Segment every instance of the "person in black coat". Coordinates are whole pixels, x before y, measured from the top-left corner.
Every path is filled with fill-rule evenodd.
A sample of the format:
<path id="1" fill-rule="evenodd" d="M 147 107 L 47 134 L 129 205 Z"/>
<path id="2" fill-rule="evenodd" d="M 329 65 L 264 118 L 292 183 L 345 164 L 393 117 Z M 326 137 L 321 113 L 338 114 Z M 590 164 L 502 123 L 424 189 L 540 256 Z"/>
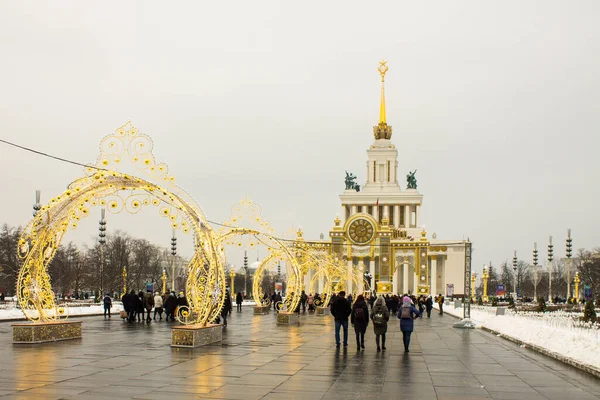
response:
<path id="1" fill-rule="evenodd" d="M 132 291 L 130 293 L 125 295 L 122 299 L 124 308 L 128 315 L 128 322 L 131 322 L 130 323 L 135 321 L 136 303 L 137 295 L 136 295 L 134 290 L 130 290 Z"/>
<path id="2" fill-rule="evenodd" d="M 369 314 L 368 307 L 366 303 L 363 295 L 359 295 L 356 300 L 352 308 L 351 322 L 354 327 L 356 338 L 357 346 L 357 350 L 365 349 L 364 340 L 364 335 L 365 335 L 369 320 Z"/>
<path id="3" fill-rule="evenodd" d="M 237 311 L 241 312 L 242 310 L 243 297 L 241 291 L 237 293 L 236 298 L 236 307 Z"/>
<path id="4" fill-rule="evenodd" d="M 166 314 L 166 320 L 168 323 L 170 317 L 172 322 L 173 321 L 175 320 L 175 311 L 177 307 L 177 299 L 174 292 L 171 292 L 169 296 L 167 298 L 164 303 L 164 306 Z"/>
<path id="5" fill-rule="evenodd" d="M 429 295 L 425 301 L 425 305 L 427 314 L 427 317 L 430 318 L 431 313 L 433 306 L 433 301 L 431 295 Z"/>
<path id="6" fill-rule="evenodd" d="M 343 328 L 344 332 L 344 347 L 348 346 L 348 318 L 352 313 L 351 303 L 346 299 L 345 295 L 345 291 L 341 291 L 337 296 L 333 296 L 332 301 L 330 308 L 330 311 L 335 320 L 335 331 L 336 347 L 339 348 L 340 346 L 340 328 Z"/>
<path id="7" fill-rule="evenodd" d="M 144 319 L 145 310 L 144 305 L 144 294 L 141 290 L 136 297 L 135 309 L 136 311 L 137 321 L 140 322 Z"/>
<path id="8" fill-rule="evenodd" d="M 231 297 L 228 291 L 226 291 L 225 298 L 222 309 L 221 310 L 221 315 L 223 319 L 223 325 L 227 327 L 227 317 L 231 312 L 232 306 Z"/>

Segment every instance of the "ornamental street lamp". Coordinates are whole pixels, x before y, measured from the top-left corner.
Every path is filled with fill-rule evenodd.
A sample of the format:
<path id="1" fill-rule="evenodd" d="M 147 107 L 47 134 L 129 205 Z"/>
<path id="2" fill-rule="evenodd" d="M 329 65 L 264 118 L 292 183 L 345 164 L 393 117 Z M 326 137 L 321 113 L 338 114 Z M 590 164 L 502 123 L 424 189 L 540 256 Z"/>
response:
<path id="1" fill-rule="evenodd" d="M 475 301 L 476 299 L 475 287 L 476 285 L 476 273 L 473 272 L 471 278 L 471 300 Z"/>
<path id="2" fill-rule="evenodd" d="M 579 300 L 579 285 L 581 281 L 579 277 L 578 272 L 575 273 L 574 281 L 575 287 L 574 301 L 576 304 Z"/>
<path id="3" fill-rule="evenodd" d="M 103 284 L 103 279 L 104 257 L 104 246 L 106 242 L 106 226 L 105 211 L 104 207 L 101 211 L 101 218 L 99 222 L 99 240 L 98 240 L 100 247 L 100 291 L 99 296 L 103 296 L 104 291 Z"/>
<path id="4" fill-rule="evenodd" d="M 177 290 L 175 288 L 175 258 L 177 254 L 177 239 L 175 235 L 175 230 L 174 228 L 172 232 L 171 245 L 171 252 L 172 258 L 171 262 L 172 274 L 172 286 L 171 290 L 173 291 Z"/>
<path id="5" fill-rule="evenodd" d="M 163 269 L 162 276 L 161 275 L 162 287 L 162 293 L 163 295 L 166 294 L 166 284 L 167 278 L 166 271 L 167 270 Z"/>
<path id="6" fill-rule="evenodd" d="M 36 200 L 35 204 L 33 206 L 33 210 L 34 210 L 33 214 L 34 218 L 40 210 L 41 208 L 40 200 L 41 198 L 41 192 L 40 190 L 36 190 L 35 194 Z"/>
<path id="7" fill-rule="evenodd" d="M 570 272 L 571 262 L 572 250 L 572 246 L 571 229 L 568 229 L 568 233 L 566 241 L 566 246 L 567 268 L 567 302 L 571 297 L 571 291 L 570 287 L 571 283 Z"/>
<path id="8" fill-rule="evenodd" d="M 513 259 L 514 283 L 514 299 L 516 302 L 517 298 L 517 252 L 515 249 Z"/>
<path id="9" fill-rule="evenodd" d="M 552 273 L 553 267 L 552 263 L 553 259 L 553 251 L 552 236 L 549 237 L 548 252 L 548 258 L 547 256 L 548 261 L 549 281 L 549 302 L 552 303 Z"/>
<path id="10" fill-rule="evenodd" d="M 489 272 L 488 267 L 484 265 L 483 270 L 482 279 L 483 277 L 483 292 L 482 301 L 485 303 L 489 302 L 488 301 L 487 291 L 487 287 L 489 276 Z"/>
<path id="11" fill-rule="evenodd" d="M 243 267 L 245 271 L 244 282 L 244 288 L 245 296 L 248 292 L 248 272 L 249 268 L 248 263 L 247 251 L 245 249 L 243 263 Z"/>
<path id="12" fill-rule="evenodd" d="M 126 268 L 124 265 L 122 272 L 123 294 L 127 294 L 127 284 L 126 279 L 127 281 L 127 273 Z"/>
<path id="13" fill-rule="evenodd" d="M 538 257 L 537 242 L 534 242 L 533 258 L 534 278 L 534 300 L 537 300 L 537 283 L 538 285 L 537 277 L 538 261 Z"/>
<path id="14" fill-rule="evenodd" d="M 235 293 L 234 282 L 236 274 L 234 268 L 235 267 L 232 267 L 229 274 L 230 278 L 231 295 Z"/>

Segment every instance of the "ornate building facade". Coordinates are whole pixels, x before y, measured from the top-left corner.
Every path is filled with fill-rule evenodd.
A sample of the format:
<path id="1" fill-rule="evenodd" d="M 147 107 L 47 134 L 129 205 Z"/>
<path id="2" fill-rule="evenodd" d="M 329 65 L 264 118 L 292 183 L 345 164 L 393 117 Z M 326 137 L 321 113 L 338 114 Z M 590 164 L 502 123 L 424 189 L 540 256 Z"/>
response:
<path id="1" fill-rule="evenodd" d="M 409 165 L 398 165 L 398 151 L 392 141 L 392 127 L 387 124 L 386 117 L 384 82 L 388 66 L 382 61 L 378 69 L 381 76 L 381 102 L 379 123 L 373 128 L 374 141 L 367 151 L 366 173 L 367 179 L 362 189 L 354 182 L 355 177 L 347 172 L 346 189 L 340 196 L 341 209 L 329 234 L 330 240 L 322 244 L 333 254 L 347 264 L 349 276 L 353 273 L 364 275 L 378 293 L 445 294 L 451 293 L 464 294 L 465 249 L 466 240 L 448 241 L 430 237 L 422 227 L 421 214 L 423 195 L 417 190 L 416 171 L 407 173 L 407 189 L 402 189 L 399 183 L 402 177 L 398 169 L 407 170 Z M 349 278 L 348 286 L 352 286 Z"/>

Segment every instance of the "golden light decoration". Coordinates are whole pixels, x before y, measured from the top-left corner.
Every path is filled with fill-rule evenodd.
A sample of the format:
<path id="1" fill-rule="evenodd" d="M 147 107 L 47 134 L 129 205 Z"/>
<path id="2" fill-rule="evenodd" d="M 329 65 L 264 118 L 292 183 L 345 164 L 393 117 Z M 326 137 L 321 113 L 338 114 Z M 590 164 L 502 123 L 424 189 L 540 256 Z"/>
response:
<path id="1" fill-rule="evenodd" d="M 50 322 L 68 316 L 68 309 L 56 305 L 47 269 L 68 229 L 75 229 L 80 219 L 88 216 L 90 207 L 101 205 L 113 213 L 126 212 L 136 214 L 145 206 L 161 206 L 160 215 L 169 219 L 171 227 L 194 233 L 196 251 L 187 268 L 186 296 L 189 304 L 184 323 L 206 324 L 217 317 L 224 301 L 225 289 L 225 274 L 217 244 L 217 237 L 197 204 L 185 191 L 174 184 L 174 178 L 168 174 L 168 167 L 163 163 L 157 163 L 152 153 L 153 145 L 149 138 L 128 123 L 101 141 L 101 153 L 97 161 L 97 168 L 86 167 L 86 176 L 71 183 L 63 194 L 50 199 L 49 203 L 43 206 L 23 231 L 18 243 L 17 254 L 22 263 L 17 282 L 17 292 L 19 305 L 28 319 L 34 321 Z M 134 167 L 158 183 L 109 169 L 117 167 L 129 157 Z"/>

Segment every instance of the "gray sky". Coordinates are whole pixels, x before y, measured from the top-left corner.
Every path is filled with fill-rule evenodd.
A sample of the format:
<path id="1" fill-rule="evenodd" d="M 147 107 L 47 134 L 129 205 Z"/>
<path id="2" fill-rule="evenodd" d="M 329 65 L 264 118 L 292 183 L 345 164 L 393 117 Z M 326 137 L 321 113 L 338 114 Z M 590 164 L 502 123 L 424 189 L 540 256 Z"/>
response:
<path id="1" fill-rule="evenodd" d="M 429 231 L 445 239 L 471 238 L 474 243 L 474 267 L 511 258 L 513 249 L 530 262 L 533 241 L 540 242 L 543 261 L 548 234 L 555 236 L 556 256 L 563 256 L 566 229 L 573 228 L 574 248 L 598 246 L 599 165 L 600 87 L 599 77 L 600 5 L 597 1 L 377 2 L 320 1 L 156 2 L 15 2 L 0 2 L 0 138 L 87 163 L 96 159 L 99 139 L 129 120 L 154 139 L 157 158 L 167 162 L 179 183 L 195 197 L 211 220 L 222 221 L 229 216 L 229 206 L 246 194 L 263 206 L 264 214 L 280 232 L 301 225 L 310 239 L 328 231 L 339 209 L 339 194 L 344 188 L 344 169 L 354 172 L 364 183 L 366 154 L 378 116 L 379 87 L 378 60 L 387 59 L 389 68 L 386 83 L 388 123 L 394 127 L 392 140 L 399 150 L 400 175 L 416 167 L 419 189 L 424 195 L 422 218 Z M 41 189 L 44 200 L 59 193 L 83 172 L 79 168 L 0 145 L 1 221 L 14 225 L 25 224 L 30 218 L 35 189 Z M 166 221 L 149 210 L 141 217 L 109 216 L 109 231 L 119 228 L 167 247 L 171 233 Z M 97 234 L 98 209 L 90 219 L 66 239 L 89 242 Z M 188 240 L 180 247 L 185 256 L 191 253 Z"/>

